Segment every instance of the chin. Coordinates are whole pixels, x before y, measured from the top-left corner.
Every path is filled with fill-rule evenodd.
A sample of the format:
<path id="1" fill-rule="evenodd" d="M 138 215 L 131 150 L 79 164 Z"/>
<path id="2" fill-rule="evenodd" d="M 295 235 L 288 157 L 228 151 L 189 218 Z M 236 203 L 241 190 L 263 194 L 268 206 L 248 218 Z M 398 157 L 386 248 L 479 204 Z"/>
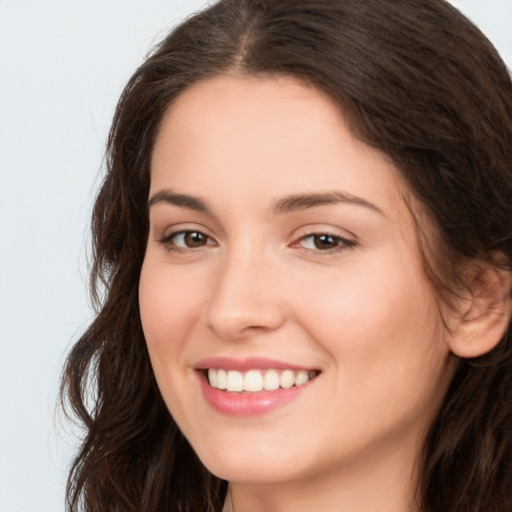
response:
<path id="1" fill-rule="evenodd" d="M 294 480 L 300 477 L 295 466 L 293 474 L 289 471 L 293 464 L 287 464 L 283 465 L 279 464 L 275 465 L 264 461 L 241 461 L 229 462 L 221 460 L 217 460 L 209 464 L 205 464 L 208 470 L 217 477 L 230 482 L 249 484 L 273 484 L 284 481 Z M 288 470 L 283 469 L 284 465 Z"/>
<path id="2" fill-rule="evenodd" d="M 297 452 L 298 443 L 291 453 L 281 447 L 268 444 L 264 445 L 253 443 L 250 447 L 246 441 L 241 445 L 237 443 L 232 443 L 228 446 L 219 444 L 215 447 L 200 447 L 197 453 L 201 461 L 210 472 L 221 479 L 233 482 L 258 483 L 264 484 L 296 479 L 305 470 L 301 458 Z"/>

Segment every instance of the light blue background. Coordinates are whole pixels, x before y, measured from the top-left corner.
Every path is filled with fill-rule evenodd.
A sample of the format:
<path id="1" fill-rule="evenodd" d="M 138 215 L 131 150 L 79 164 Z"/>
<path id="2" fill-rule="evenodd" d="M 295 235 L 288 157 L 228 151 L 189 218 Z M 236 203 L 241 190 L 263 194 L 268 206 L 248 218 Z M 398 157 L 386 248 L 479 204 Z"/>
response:
<path id="1" fill-rule="evenodd" d="M 75 446 L 72 427 L 55 413 L 58 379 L 66 352 L 92 317 L 85 292 L 88 223 L 102 159 L 105 140 L 115 104 L 124 84 L 151 46 L 175 23 L 206 3 L 201 0 L 0 0 L 0 344 L 0 512 L 59 512 L 64 510 L 63 501 L 66 470 Z M 490 38 L 512 68 L 512 0 L 453 0 Z"/>

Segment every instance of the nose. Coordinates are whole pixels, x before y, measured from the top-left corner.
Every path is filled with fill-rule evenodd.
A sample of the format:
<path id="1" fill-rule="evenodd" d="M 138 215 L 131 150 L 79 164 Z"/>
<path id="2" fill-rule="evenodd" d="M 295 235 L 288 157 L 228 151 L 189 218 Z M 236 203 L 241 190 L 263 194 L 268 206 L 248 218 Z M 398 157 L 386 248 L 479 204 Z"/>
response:
<path id="1" fill-rule="evenodd" d="M 206 321 L 209 328 L 221 338 L 227 340 L 240 340 L 253 335 L 272 331 L 278 329 L 284 323 L 286 318 L 283 298 L 278 291 L 276 266 L 253 253 L 227 256 L 223 262 L 217 267 L 212 294 L 206 310 Z"/>

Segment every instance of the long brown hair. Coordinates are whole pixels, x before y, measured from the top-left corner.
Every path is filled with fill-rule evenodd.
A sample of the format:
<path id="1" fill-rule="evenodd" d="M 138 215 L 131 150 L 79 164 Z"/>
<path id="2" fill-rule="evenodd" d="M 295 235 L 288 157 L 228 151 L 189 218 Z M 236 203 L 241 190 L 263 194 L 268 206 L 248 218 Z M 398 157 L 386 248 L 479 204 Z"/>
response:
<path id="1" fill-rule="evenodd" d="M 150 156 L 161 119 L 169 104 L 186 88 L 204 78 L 234 71 L 251 75 L 282 74 L 297 77 L 324 91 L 341 107 L 356 137 L 391 157 L 412 192 L 434 220 L 439 233 L 426 269 L 442 299 L 448 301 L 457 278 L 457 261 L 477 258 L 508 269 L 512 260 L 512 85 L 507 69 L 488 39 L 445 0 L 222 0 L 176 27 L 140 66 L 127 85 L 118 104 L 108 142 L 107 171 L 95 204 L 92 222 L 93 244 L 91 291 L 97 305 L 97 317 L 69 354 L 62 381 L 62 400 L 85 426 L 85 436 L 69 475 L 66 501 L 71 511 L 81 506 L 89 512 L 220 511 L 227 485 L 207 471 L 180 432 L 161 399 L 151 368 L 139 318 L 138 283 L 148 232 L 147 200 L 150 180 Z M 511 508 L 512 416 L 512 339 L 509 331 L 493 351 L 475 360 L 462 360 L 424 447 L 419 509 L 426 512 L 500 512 Z"/>

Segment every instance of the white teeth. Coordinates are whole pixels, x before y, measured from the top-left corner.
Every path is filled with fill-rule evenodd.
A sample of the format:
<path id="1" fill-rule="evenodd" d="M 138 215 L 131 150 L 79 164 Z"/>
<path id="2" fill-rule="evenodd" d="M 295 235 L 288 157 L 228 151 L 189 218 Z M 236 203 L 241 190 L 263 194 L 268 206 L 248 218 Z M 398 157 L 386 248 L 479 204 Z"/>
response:
<path id="1" fill-rule="evenodd" d="M 227 371 L 227 391 L 234 391 L 239 392 L 244 390 L 244 381 L 243 376 L 240 372 L 236 371 Z"/>
<path id="2" fill-rule="evenodd" d="M 275 390 L 279 388 L 279 376 L 277 371 L 270 369 L 272 370 L 267 370 L 264 377 L 264 389 L 269 391 L 271 390 Z"/>
<path id="3" fill-rule="evenodd" d="M 227 388 L 227 375 L 225 370 L 219 369 L 220 370 L 216 370 L 217 375 L 216 380 L 216 387 L 219 389 L 223 390 Z"/>
<path id="4" fill-rule="evenodd" d="M 306 383 L 309 379 L 310 378 L 308 372 L 304 370 L 300 370 L 302 371 L 297 372 L 295 376 L 295 378 L 294 385 L 299 386 Z"/>
<path id="5" fill-rule="evenodd" d="M 261 374 L 258 370 L 251 370 L 246 373 L 244 377 L 243 383 L 243 387 L 245 391 L 256 392 L 263 390 L 263 378 Z"/>
<path id="6" fill-rule="evenodd" d="M 291 370 L 287 370 L 283 371 L 280 377 L 280 387 L 287 389 L 293 386 L 295 381 L 295 375 L 293 371 Z"/>
<path id="7" fill-rule="evenodd" d="M 209 382 L 212 387 L 217 387 L 217 371 L 213 369 L 209 369 L 208 372 L 208 378 Z"/>
<path id="8" fill-rule="evenodd" d="M 260 392 L 264 390 L 271 391 L 281 388 L 288 389 L 294 386 L 299 386 L 306 383 L 318 373 L 314 371 L 300 370 L 295 371 L 290 369 L 282 370 L 277 369 L 261 370 L 255 369 L 244 372 L 229 370 L 209 368 L 207 373 L 209 385 L 215 388 L 232 392 Z"/>

